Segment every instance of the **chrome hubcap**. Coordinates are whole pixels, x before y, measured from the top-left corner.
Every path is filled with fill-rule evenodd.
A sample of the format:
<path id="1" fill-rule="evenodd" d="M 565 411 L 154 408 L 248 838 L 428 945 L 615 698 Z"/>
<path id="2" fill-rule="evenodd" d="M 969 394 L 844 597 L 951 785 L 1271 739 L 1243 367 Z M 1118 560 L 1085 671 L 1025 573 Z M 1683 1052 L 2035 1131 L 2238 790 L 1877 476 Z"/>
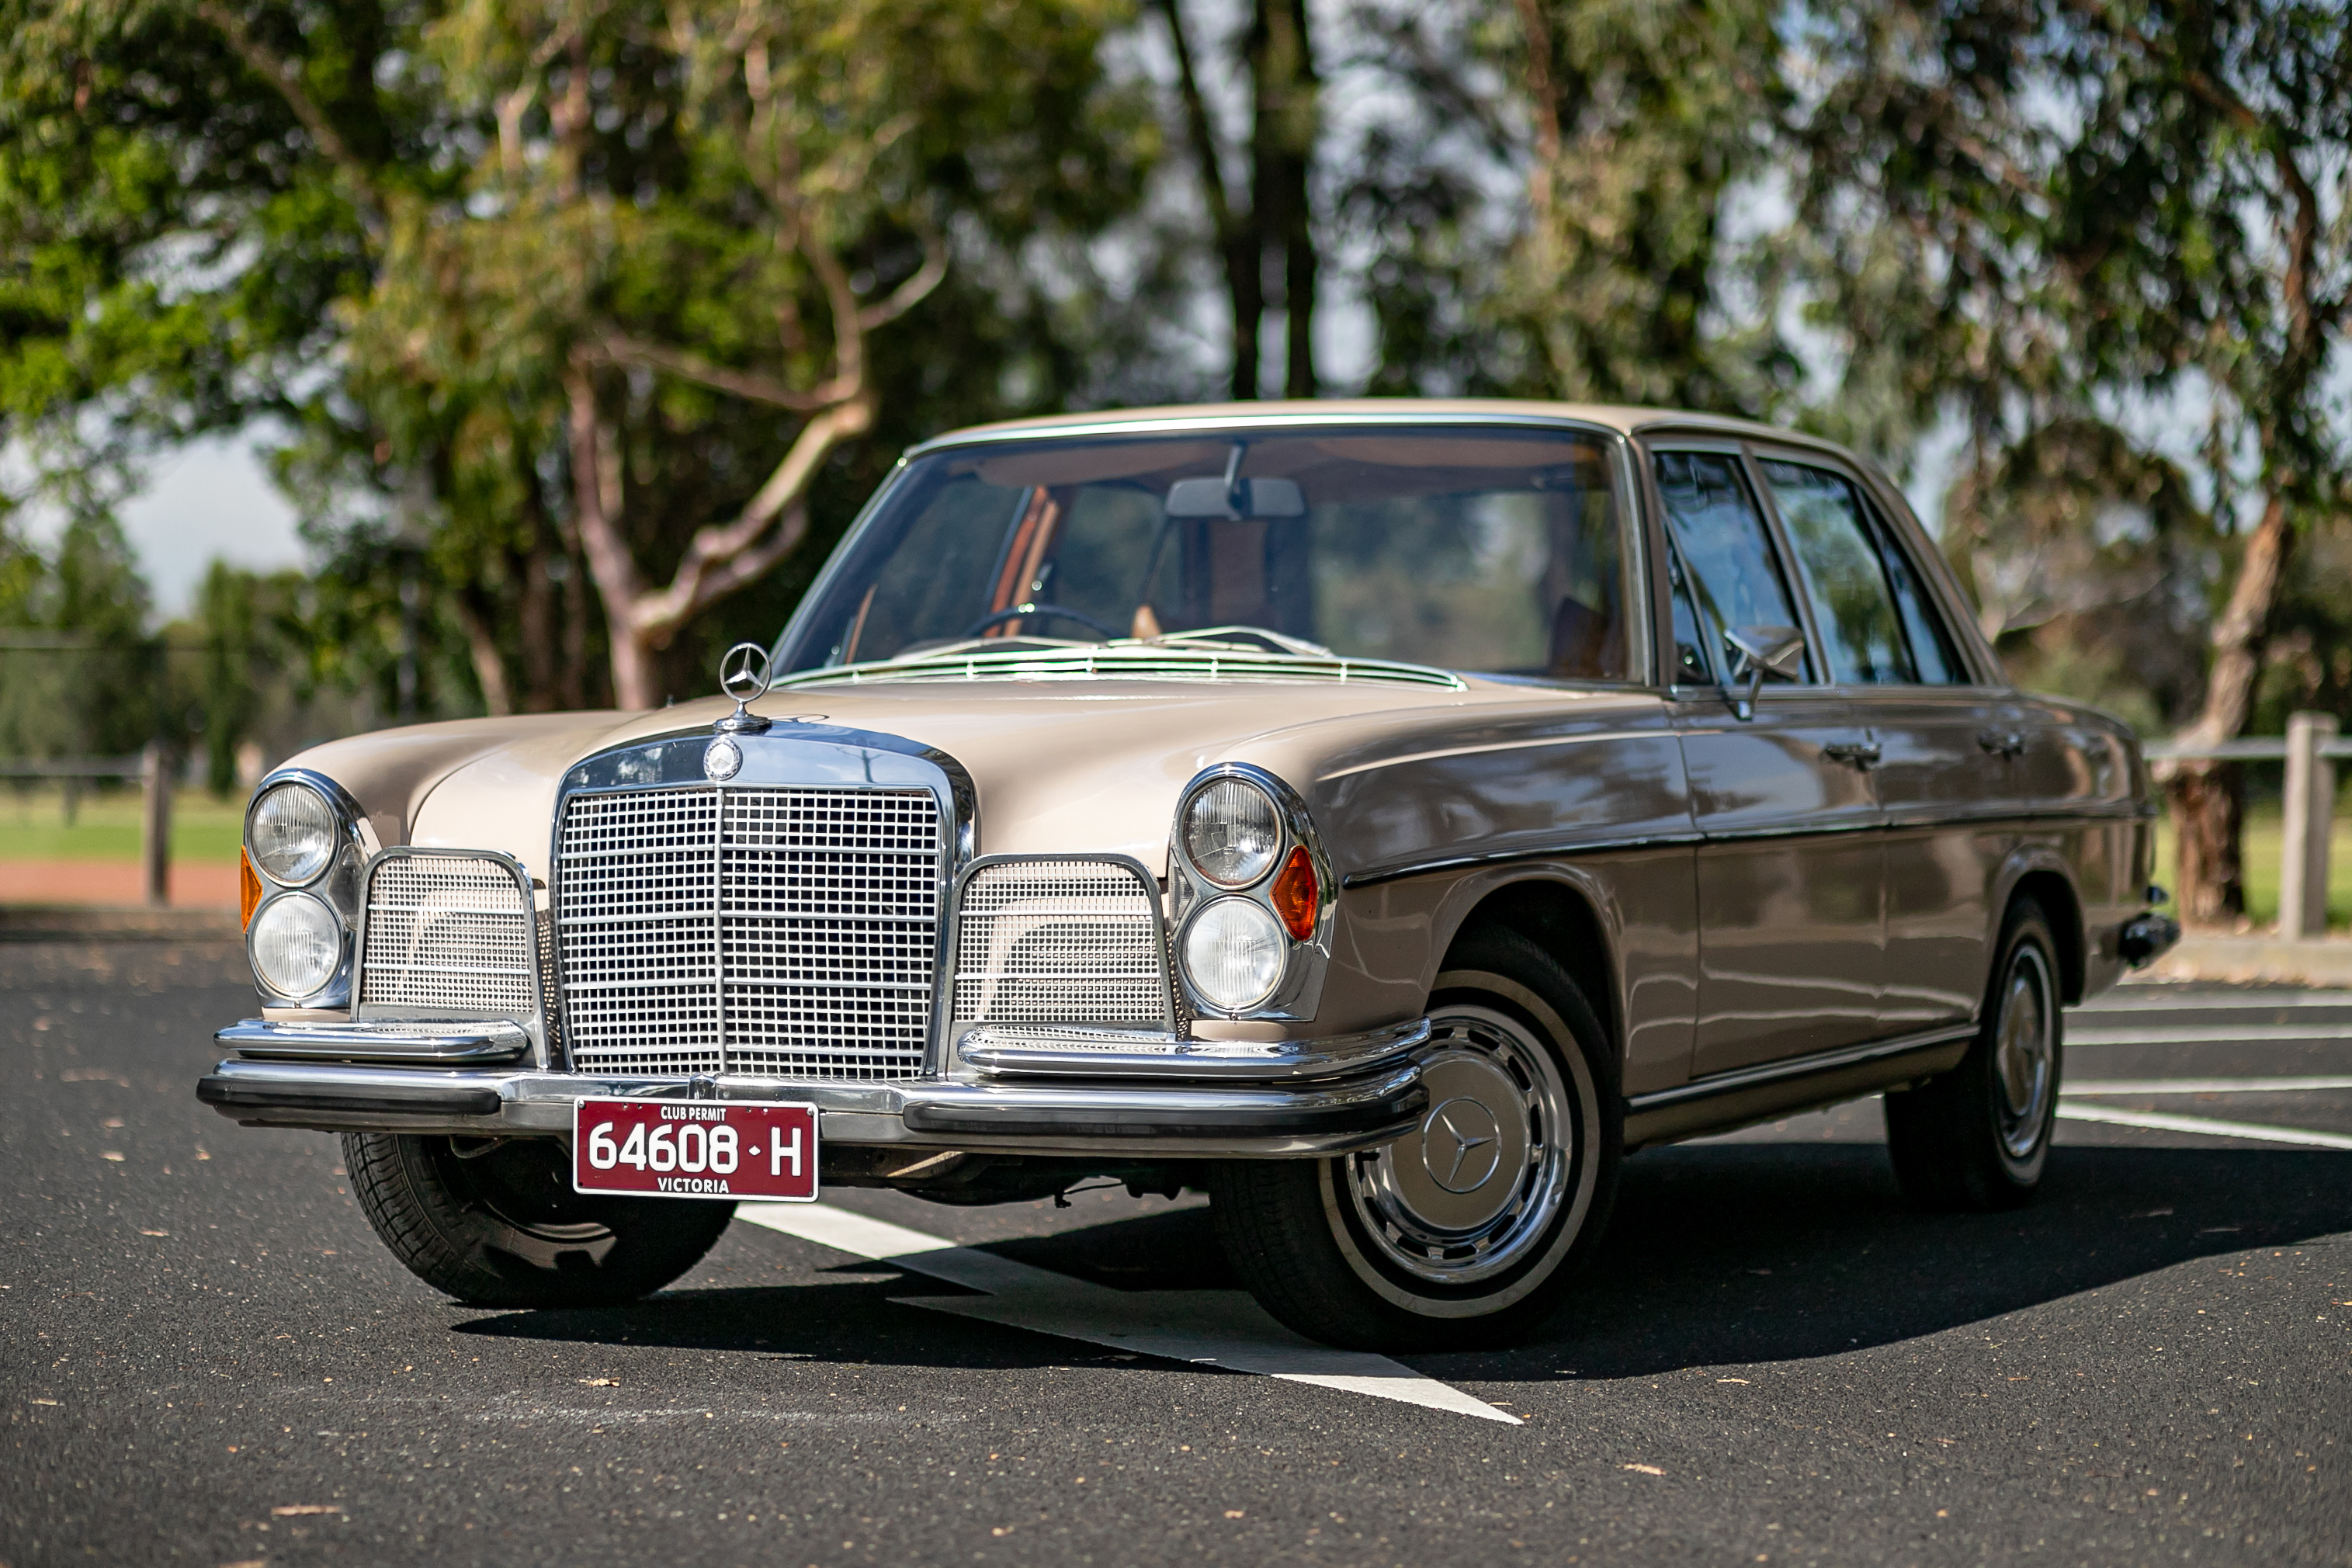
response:
<path id="1" fill-rule="evenodd" d="M 1348 1157 L 1348 1193 L 1365 1232 L 1386 1261 L 1423 1279 L 1451 1284 L 1469 1283 L 1517 1264 L 1548 1230 L 1568 1192 L 1576 1150 L 1572 1099 L 1549 1053 L 1514 1017 L 1466 1005 L 1432 1017 L 1433 1047 L 1423 1068 L 1432 1104 L 1416 1130 L 1390 1146 Z"/>
<path id="2" fill-rule="evenodd" d="M 2002 993 L 1996 1034 L 1994 1061 L 2001 1139 L 2005 1151 L 2014 1159 L 2029 1159 L 2042 1138 L 2053 1088 L 2055 1006 L 2048 966 L 2039 949 L 2027 944 L 2015 952 Z"/>

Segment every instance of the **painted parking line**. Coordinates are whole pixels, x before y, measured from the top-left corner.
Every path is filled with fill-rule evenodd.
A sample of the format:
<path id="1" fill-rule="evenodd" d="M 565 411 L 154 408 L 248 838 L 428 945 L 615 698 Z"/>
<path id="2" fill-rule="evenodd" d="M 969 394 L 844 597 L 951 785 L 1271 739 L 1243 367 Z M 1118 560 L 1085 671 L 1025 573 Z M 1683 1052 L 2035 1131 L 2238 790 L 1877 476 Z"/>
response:
<path id="1" fill-rule="evenodd" d="M 742 1221 L 846 1253 L 986 1293 L 979 1296 L 892 1298 L 899 1303 L 1155 1357 L 1243 1372 L 1512 1425 L 1520 1420 L 1468 1394 L 1381 1356 L 1332 1349 L 1306 1340 L 1276 1321 L 1245 1293 L 1227 1290 L 1123 1292 L 823 1204 L 743 1204 L 736 1211 Z"/>
<path id="2" fill-rule="evenodd" d="M 2158 1112 L 2131 1110 L 2062 1099 L 2055 1114 L 2061 1119 L 2210 1136 L 2352 1151 L 2352 1135 Z"/>
<path id="3" fill-rule="evenodd" d="M 2076 1016 L 2137 1012 L 2193 1011 L 2251 1011 L 2321 1007 L 2352 1007 L 2352 992 L 2334 991 L 2253 994 L 2212 993 L 2175 996 L 2158 992 L 2137 995 L 2125 992 L 2112 992 L 2077 1011 Z"/>
<path id="4" fill-rule="evenodd" d="M 2061 1096 L 2124 1096 L 2184 1094 L 2224 1094 L 2294 1092 L 2352 1089 L 2352 1076 L 2320 1076 L 2225 1079 L 2095 1079 L 2064 1082 Z"/>
<path id="5" fill-rule="evenodd" d="M 2180 1045 L 2219 1043 L 2259 1043 L 2338 1040 L 2352 1041 L 2352 1022 L 2312 1025 L 2266 1025 L 2141 1027 L 2083 1027 L 2070 1024 L 2063 1032 L 2067 1045 Z"/>

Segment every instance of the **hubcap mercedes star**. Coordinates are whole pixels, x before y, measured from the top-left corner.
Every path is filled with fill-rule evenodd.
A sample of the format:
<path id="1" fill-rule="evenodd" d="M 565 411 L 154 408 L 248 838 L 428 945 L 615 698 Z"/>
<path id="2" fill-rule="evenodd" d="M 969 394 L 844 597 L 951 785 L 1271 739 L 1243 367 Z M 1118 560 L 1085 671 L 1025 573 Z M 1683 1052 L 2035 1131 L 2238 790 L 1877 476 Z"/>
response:
<path id="1" fill-rule="evenodd" d="M 1515 1017 L 1476 1007 L 1465 1007 L 1432 1017 L 1433 1050 L 1425 1058 L 1423 1077 L 1432 1105 L 1414 1131 L 1384 1148 L 1351 1156 L 1348 1164 L 1349 1195 L 1366 1235 L 1385 1261 L 1427 1281 L 1466 1285 L 1520 1263 L 1550 1226 L 1569 1190 L 1576 1155 L 1573 1099 L 1550 1055 Z"/>
<path id="2" fill-rule="evenodd" d="M 2042 1137 L 2053 1091 L 2055 1016 L 2048 967 L 2039 949 L 2027 944 L 2015 951 L 2002 994 L 1996 1036 L 1994 1065 L 2002 1144 L 2011 1159 L 2030 1158 Z"/>

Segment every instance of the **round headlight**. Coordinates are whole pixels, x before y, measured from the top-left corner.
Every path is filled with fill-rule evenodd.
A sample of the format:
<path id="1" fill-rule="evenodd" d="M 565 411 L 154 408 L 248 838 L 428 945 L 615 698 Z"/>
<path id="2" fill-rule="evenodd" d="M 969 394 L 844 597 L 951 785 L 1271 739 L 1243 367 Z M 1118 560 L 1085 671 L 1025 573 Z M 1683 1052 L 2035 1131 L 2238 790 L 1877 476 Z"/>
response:
<path id="1" fill-rule="evenodd" d="M 336 847 L 339 825 L 336 813 L 320 792 L 306 784 L 290 783 L 270 789 L 253 807 L 247 830 L 254 858 L 261 871 L 281 885 L 299 886 L 315 879 L 331 863 Z"/>
<path id="2" fill-rule="evenodd" d="M 1246 899 L 1228 898 L 1211 901 L 1189 922 L 1183 934 L 1181 956 L 1185 973 L 1202 997 L 1221 1010 L 1236 1011 L 1255 1005 L 1270 994 L 1281 976 L 1286 949 L 1285 938 L 1272 912 Z"/>
<path id="3" fill-rule="evenodd" d="M 1201 876 L 1220 887 L 1237 888 L 1255 883 L 1273 867 L 1283 838 L 1280 816 L 1273 800 L 1260 787 L 1241 779 L 1220 779 L 1199 790 L 1185 806 L 1181 831 L 1185 855 Z"/>
<path id="4" fill-rule="evenodd" d="M 249 938 L 251 957 L 257 974 L 272 993 L 289 998 L 303 998 L 320 991 L 335 976 L 341 956 L 341 930 L 335 916 L 321 900 L 306 894 L 288 894 L 266 903 L 254 919 Z"/>

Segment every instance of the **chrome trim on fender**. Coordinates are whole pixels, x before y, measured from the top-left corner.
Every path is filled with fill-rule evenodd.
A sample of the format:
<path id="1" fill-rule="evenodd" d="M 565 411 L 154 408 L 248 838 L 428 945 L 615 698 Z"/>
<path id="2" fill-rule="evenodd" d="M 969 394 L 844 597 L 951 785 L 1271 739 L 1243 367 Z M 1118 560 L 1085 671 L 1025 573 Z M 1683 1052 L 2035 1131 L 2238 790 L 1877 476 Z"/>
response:
<path id="1" fill-rule="evenodd" d="M 1325 1038 L 1278 1042 L 1213 1041 L 1071 1026 L 984 1026 L 964 1032 L 958 1043 L 958 1060 L 984 1078 L 1044 1078 L 1103 1077 L 1276 1082 L 1324 1079 L 1378 1068 L 1404 1058 L 1426 1044 L 1431 1030 L 1424 1017 L 1360 1033 Z"/>
<path id="2" fill-rule="evenodd" d="M 531 1053 L 533 1038 L 520 1024 L 503 1018 L 475 1022 L 413 1023 L 404 1027 L 385 1023 L 284 1023 L 251 1018 L 215 1032 L 215 1041 L 254 1059 L 341 1060 L 429 1065 L 509 1063 Z"/>

